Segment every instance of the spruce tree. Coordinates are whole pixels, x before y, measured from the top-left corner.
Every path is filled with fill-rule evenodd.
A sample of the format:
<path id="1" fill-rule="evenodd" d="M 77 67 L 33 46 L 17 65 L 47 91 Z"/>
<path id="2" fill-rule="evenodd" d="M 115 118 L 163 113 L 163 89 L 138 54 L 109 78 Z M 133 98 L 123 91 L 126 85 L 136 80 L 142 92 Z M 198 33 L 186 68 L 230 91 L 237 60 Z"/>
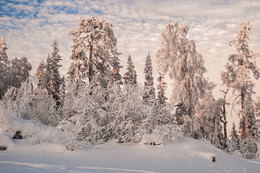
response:
<path id="1" fill-rule="evenodd" d="M 157 78 L 158 82 L 157 88 L 158 92 L 157 97 L 157 105 L 161 107 L 165 106 L 167 98 L 165 95 L 165 91 L 167 86 L 166 82 L 164 82 L 164 74 L 160 73 L 159 72 L 159 77 Z"/>
<path id="2" fill-rule="evenodd" d="M 45 70 L 45 65 L 44 60 L 42 60 L 39 65 L 35 73 L 35 75 L 39 81 L 41 79 L 46 69 Z"/>
<path id="3" fill-rule="evenodd" d="M 6 55 L 7 46 L 5 42 L 5 38 L 6 37 L 2 36 L 0 44 L 0 62 L 6 64 L 10 63 L 9 62 L 7 54 Z"/>
<path id="4" fill-rule="evenodd" d="M 54 40 L 53 45 L 53 50 L 50 57 L 50 55 L 48 55 L 45 66 L 45 70 L 39 80 L 39 86 L 42 88 L 46 88 L 48 92 L 48 93 L 56 102 L 58 107 L 59 103 L 60 95 L 60 87 L 62 83 L 62 79 L 59 72 L 59 67 L 61 67 L 61 65 L 59 63 L 60 59 L 61 61 L 61 57 L 59 54 L 58 44 L 56 40 Z"/>
<path id="5" fill-rule="evenodd" d="M 114 56 L 111 61 L 112 67 L 112 75 L 111 73 L 112 85 L 113 83 L 120 84 L 121 86 L 122 82 L 122 77 L 120 73 L 120 69 L 124 66 L 121 66 L 120 62 L 120 58 L 119 60 L 118 56 Z"/>
<path id="6" fill-rule="evenodd" d="M 233 123 L 232 127 L 231 134 L 230 133 L 231 138 L 227 146 L 227 150 L 229 153 L 233 153 L 234 151 L 238 151 L 239 149 L 239 140 L 238 135 L 237 133 L 235 124 Z"/>
<path id="7" fill-rule="evenodd" d="M 155 91 L 154 84 L 153 80 L 154 80 L 152 72 L 153 70 L 151 57 L 149 52 L 146 58 L 146 61 L 144 70 L 145 76 L 144 89 L 144 93 L 143 100 L 149 105 L 153 105 L 155 102 Z"/>
<path id="8" fill-rule="evenodd" d="M 223 83 L 228 87 L 233 89 L 233 93 L 238 92 L 239 96 L 235 98 L 239 99 L 241 107 L 240 111 L 241 117 L 241 138 L 244 138 L 248 136 L 248 127 L 247 125 L 248 117 L 246 117 L 246 102 L 252 100 L 252 94 L 254 93 L 253 89 L 254 83 L 252 78 L 258 79 L 260 77 L 260 73 L 256 64 L 256 60 L 257 54 L 252 51 L 249 47 L 249 39 L 248 34 L 251 28 L 249 22 L 241 23 L 241 28 L 235 39 L 229 43 L 236 49 L 237 53 L 230 55 L 228 59 L 229 61 L 226 66 L 226 71 L 222 73 L 222 79 Z M 235 100 L 234 103 L 238 101 Z"/>
<path id="9" fill-rule="evenodd" d="M 6 37 L 2 36 L 0 44 L 0 82 L 1 80 L 0 85 L 0 100 L 1 100 L 8 88 L 8 80 L 9 76 L 8 71 L 8 62 L 9 64 L 8 58 L 6 53 L 7 47 L 5 42 L 5 38 Z"/>
<path id="10" fill-rule="evenodd" d="M 123 80 L 124 78 L 124 83 L 126 86 L 130 86 L 133 87 L 137 85 L 137 77 L 134 65 L 132 61 L 132 59 L 130 55 L 129 56 L 127 60 L 127 70 L 125 74 L 124 75 Z"/>

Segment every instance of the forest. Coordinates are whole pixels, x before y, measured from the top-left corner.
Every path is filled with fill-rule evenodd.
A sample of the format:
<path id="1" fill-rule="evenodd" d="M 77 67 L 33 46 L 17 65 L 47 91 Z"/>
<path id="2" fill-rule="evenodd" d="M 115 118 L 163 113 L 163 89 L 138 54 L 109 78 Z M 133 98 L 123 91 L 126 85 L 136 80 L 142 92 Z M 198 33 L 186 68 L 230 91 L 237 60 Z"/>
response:
<path id="1" fill-rule="evenodd" d="M 72 61 L 66 76 L 62 77 L 59 71 L 62 59 L 59 53 L 59 46 L 57 40 L 53 40 L 52 51 L 48 55 L 46 60 L 40 63 L 35 74 L 30 74 L 32 66 L 26 57 L 9 60 L 4 35 L 0 43 L 0 98 L 6 108 L 18 117 L 53 127 L 57 127 L 66 137 L 66 149 L 74 151 L 81 145 L 97 145 L 113 140 L 119 143 L 141 143 L 147 145 L 161 145 L 176 141 L 180 136 L 184 136 L 197 139 L 205 139 L 218 148 L 236 156 L 250 159 L 260 157 L 260 99 L 254 99 L 254 81 L 260 77 L 260 70 L 256 65 L 256 59 L 258 55 L 249 48 L 249 35 L 251 27 L 249 22 L 241 23 L 241 27 L 236 36 L 227 46 L 232 46 L 235 52 L 226 59 L 225 71 L 220 72 L 223 85 L 221 90 L 223 97 L 216 100 L 211 90 L 217 85 L 203 77 L 207 71 L 205 66 L 203 57 L 196 49 L 196 43 L 186 37 L 190 27 L 185 24 L 179 24 L 177 20 L 167 24 L 161 32 L 161 46 L 157 48 L 156 57 L 151 57 L 149 52 L 146 57 L 144 69 L 145 79 L 143 84 L 138 83 L 134 63 L 130 54 L 125 67 L 120 62 L 120 52 L 117 48 L 117 40 L 114 34 L 112 24 L 99 18 L 91 17 L 79 19 L 77 27 L 67 33 L 73 38 L 70 57 Z M 227 118 L 230 114 L 230 110 L 235 112 L 241 121 L 237 128 L 233 122 L 231 134 L 227 134 Z M 167 98 L 165 92 L 167 85 L 164 78 L 167 74 L 173 82 L 171 97 Z M 152 59 L 155 59 L 158 78 L 154 79 Z M 33 131 L 21 131 L 21 135 L 25 138 L 32 135 Z M 119 73 L 122 68 L 127 69 L 124 74 Z M 8 131 L 10 127 L 6 125 L 3 130 Z M 154 80 L 158 80 L 158 85 L 155 87 Z M 229 93 L 233 99 L 226 98 Z M 0 119 L 2 125 L 7 122 Z"/>

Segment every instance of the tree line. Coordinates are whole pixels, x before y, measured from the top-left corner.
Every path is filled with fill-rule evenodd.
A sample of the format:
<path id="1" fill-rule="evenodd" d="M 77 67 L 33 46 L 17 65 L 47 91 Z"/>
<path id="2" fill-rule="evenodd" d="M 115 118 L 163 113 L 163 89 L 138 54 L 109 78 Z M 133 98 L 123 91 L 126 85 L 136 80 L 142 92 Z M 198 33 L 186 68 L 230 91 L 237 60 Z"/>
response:
<path id="1" fill-rule="evenodd" d="M 237 52 L 229 56 L 225 69 L 221 74 L 222 81 L 225 86 L 222 90 L 223 98 L 216 100 L 212 94 L 215 84 L 205 79 L 204 74 L 207 70 L 204 66 L 204 60 L 202 56 L 196 49 L 195 41 L 189 40 L 186 36 L 189 30 L 188 24 L 179 25 L 176 20 L 166 25 L 161 34 L 161 45 L 156 54 L 155 59 L 157 64 L 158 78 L 157 95 L 154 84 L 152 60 L 149 52 L 146 58 L 144 70 L 145 82 L 141 86 L 137 81 L 137 74 L 130 54 L 127 60 L 126 71 L 122 76 L 120 72 L 122 66 L 119 58 L 120 54 L 117 49 L 117 40 L 114 35 L 111 23 L 94 17 L 80 19 L 77 27 L 69 32 L 73 39 L 71 58 L 72 62 L 69 68 L 67 77 L 61 77 L 59 72 L 61 57 L 56 39 L 52 44 L 53 50 L 46 60 L 40 63 L 34 76 L 28 77 L 31 66 L 26 58 L 9 62 L 6 53 L 6 44 L 3 36 L 1 42 L 0 59 L 1 89 L 0 96 L 9 110 L 15 111 L 18 116 L 27 119 L 36 119 L 44 124 L 58 127 L 70 137 L 67 147 L 72 151 L 79 143 L 90 144 L 99 144 L 113 139 L 121 143 L 138 142 L 153 145 L 162 144 L 170 141 L 174 141 L 182 134 L 194 138 L 207 138 L 213 145 L 230 153 L 234 153 L 245 158 L 253 158 L 257 155 L 259 147 L 259 120 L 255 117 L 259 116 L 260 102 L 252 99 L 254 83 L 252 78 L 258 79 L 260 75 L 255 59 L 258 55 L 249 48 L 249 39 L 248 34 L 251 28 L 248 22 L 241 24 L 241 28 L 236 37 L 230 44 Z M 240 117 L 239 136 L 234 124 L 229 138 L 227 134 L 227 107 L 237 111 Z M 173 82 L 172 94 L 169 103 L 165 94 L 167 85 L 163 78 L 167 74 Z M 234 98 L 232 104 L 227 101 L 227 93 L 231 91 Z"/>

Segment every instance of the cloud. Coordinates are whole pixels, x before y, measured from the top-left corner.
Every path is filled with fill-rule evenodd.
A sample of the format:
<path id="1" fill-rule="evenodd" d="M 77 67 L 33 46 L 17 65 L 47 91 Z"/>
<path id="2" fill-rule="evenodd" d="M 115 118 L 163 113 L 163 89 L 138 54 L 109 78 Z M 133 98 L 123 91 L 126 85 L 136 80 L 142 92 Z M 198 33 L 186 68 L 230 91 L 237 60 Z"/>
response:
<path id="1" fill-rule="evenodd" d="M 153 58 L 160 46 L 160 35 L 163 28 L 167 23 L 177 19 L 181 23 L 186 23 L 190 25 L 190 29 L 188 34 L 188 38 L 196 41 L 197 49 L 203 56 L 205 60 L 205 65 L 208 71 L 206 75 L 210 81 L 213 81 L 219 85 L 215 90 L 216 95 L 220 94 L 218 91 L 221 86 L 220 72 L 224 70 L 224 66 L 227 61 L 228 56 L 236 51 L 227 44 L 235 38 L 236 33 L 239 31 L 240 23 L 246 21 L 250 21 L 253 28 L 250 34 L 250 47 L 256 52 L 260 52 L 260 33 L 258 32 L 260 29 L 260 2 L 256 0 L 222 0 L 218 1 L 212 0 L 207 1 L 203 0 L 194 1 L 168 0 L 161 1 L 153 0 L 145 0 L 141 1 L 135 0 L 84 1 L 78 0 L 48 0 L 44 1 L 31 1 L 16 3 L 10 1 L 9 6 L 1 2 L 0 23 L 0 35 L 6 35 L 6 41 L 8 45 L 8 54 L 10 58 L 26 56 L 33 65 L 33 73 L 42 59 L 46 58 L 48 54 L 52 51 L 51 45 L 55 37 L 58 41 L 63 61 L 62 74 L 65 75 L 70 63 L 70 59 L 72 38 L 68 35 L 68 31 L 76 27 L 78 17 L 87 17 L 91 15 L 102 18 L 112 23 L 114 32 L 118 40 L 118 50 L 122 53 L 121 58 L 122 65 L 126 66 L 126 60 L 129 54 L 131 54 L 138 74 L 138 80 L 143 83 L 144 77 L 143 72 L 146 55 L 150 52 Z M 260 82 L 257 82 L 255 89 L 256 91 L 260 89 Z M 156 72 L 155 63 L 153 60 L 154 70 L 154 78 L 156 79 Z M 172 93 L 169 85 L 168 93 Z M 171 81 L 166 81 L 170 86 Z M 123 68 L 122 74 L 126 71 Z M 260 66 L 259 59 L 257 64 Z"/>

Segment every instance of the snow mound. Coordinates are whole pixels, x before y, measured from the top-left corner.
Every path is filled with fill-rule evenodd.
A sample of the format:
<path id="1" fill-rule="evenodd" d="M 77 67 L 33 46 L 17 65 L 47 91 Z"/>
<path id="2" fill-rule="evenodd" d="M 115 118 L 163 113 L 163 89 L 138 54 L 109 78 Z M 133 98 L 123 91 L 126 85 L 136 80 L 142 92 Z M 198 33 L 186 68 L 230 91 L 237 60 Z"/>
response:
<path id="1" fill-rule="evenodd" d="M 0 104 L 0 125 L 1 123 L 0 130 L 0 134 L 7 134 L 5 135 L 10 137 L 8 138 L 12 138 L 16 132 L 17 131 L 21 131 L 23 137 L 27 139 L 30 144 L 49 143 L 61 143 L 65 141 L 65 137 L 63 133 L 58 129 L 56 128 L 43 125 L 35 121 L 31 120 L 25 120 L 14 116 L 12 112 L 6 110 L 1 101 Z"/>

